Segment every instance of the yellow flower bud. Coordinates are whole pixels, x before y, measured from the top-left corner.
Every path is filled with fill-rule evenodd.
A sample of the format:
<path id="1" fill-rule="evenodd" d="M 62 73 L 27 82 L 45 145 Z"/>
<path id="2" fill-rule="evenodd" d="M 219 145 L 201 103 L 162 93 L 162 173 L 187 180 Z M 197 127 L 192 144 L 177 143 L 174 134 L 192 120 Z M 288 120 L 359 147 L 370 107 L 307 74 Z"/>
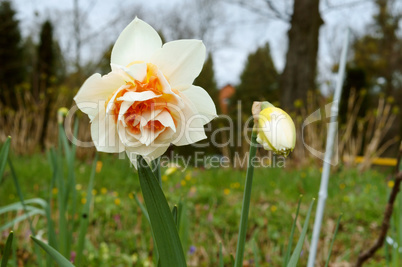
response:
<path id="1" fill-rule="evenodd" d="M 68 109 L 65 107 L 61 107 L 63 108 L 59 108 L 57 114 L 58 123 L 60 124 L 64 123 L 63 122 L 64 117 L 68 114 Z"/>
<path id="2" fill-rule="evenodd" d="M 280 108 L 277 108 L 271 105 L 269 105 L 261 110 L 258 116 L 258 129 L 257 142 L 263 145 L 264 149 L 273 151 L 286 157 L 293 150 L 295 146 L 296 138 L 296 132 L 294 123 L 290 116 Z"/>

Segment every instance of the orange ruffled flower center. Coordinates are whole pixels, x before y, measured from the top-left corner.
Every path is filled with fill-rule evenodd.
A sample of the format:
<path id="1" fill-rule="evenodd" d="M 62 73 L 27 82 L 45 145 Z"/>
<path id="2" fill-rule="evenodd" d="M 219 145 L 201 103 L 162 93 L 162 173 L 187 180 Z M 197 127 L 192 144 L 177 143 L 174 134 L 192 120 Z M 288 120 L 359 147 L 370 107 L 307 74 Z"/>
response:
<path id="1" fill-rule="evenodd" d="M 124 122 L 129 131 L 134 134 L 140 134 L 141 132 L 140 125 L 142 114 L 147 111 L 154 111 L 157 109 L 163 109 L 170 112 L 167 106 L 174 96 L 164 93 L 162 84 L 157 74 L 158 70 L 156 66 L 150 63 L 147 63 L 147 74 L 143 81 L 140 81 L 133 79 L 121 87 L 117 89 L 110 95 L 105 104 L 105 107 L 112 105 L 112 107 L 108 113 L 112 116 L 116 124 L 118 121 L 121 106 L 124 101 L 118 99 L 123 96 L 128 92 L 135 92 L 139 93 L 149 91 L 153 92 L 157 97 L 151 99 L 140 101 L 135 101 L 124 114 Z M 156 132 L 162 131 L 165 127 L 159 120 L 149 120 L 143 128 Z M 112 103 L 111 103 L 113 96 L 115 96 Z"/>

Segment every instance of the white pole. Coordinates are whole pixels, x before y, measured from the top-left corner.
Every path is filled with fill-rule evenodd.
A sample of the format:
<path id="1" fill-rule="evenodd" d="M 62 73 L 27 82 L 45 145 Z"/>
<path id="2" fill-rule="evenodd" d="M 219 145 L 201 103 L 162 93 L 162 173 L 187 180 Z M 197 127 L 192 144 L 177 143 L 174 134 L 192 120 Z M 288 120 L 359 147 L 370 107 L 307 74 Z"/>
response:
<path id="1" fill-rule="evenodd" d="M 337 120 L 339 108 L 339 104 L 341 95 L 344 77 L 347 56 L 349 33 L 348 29 L 345 34 L 345 38 L 343 46 L 342 51 L 336 85 L 336 88 L 334 94 L 334 100 L 331 106 L 331 118 L 326 143 L 326 148 L 321 179 L 321 181 L 318 199 L 318 204 L 315 218 L 312 238 L 308 261 L 308 267 L 313 267 L 315 262 L 317 248 L 322 220 L 325 207 L 325 203 L 327 196 L 329 175 L 330 173 L 330 166 L 333 150 L 335 137 L 337 129 Z"/>

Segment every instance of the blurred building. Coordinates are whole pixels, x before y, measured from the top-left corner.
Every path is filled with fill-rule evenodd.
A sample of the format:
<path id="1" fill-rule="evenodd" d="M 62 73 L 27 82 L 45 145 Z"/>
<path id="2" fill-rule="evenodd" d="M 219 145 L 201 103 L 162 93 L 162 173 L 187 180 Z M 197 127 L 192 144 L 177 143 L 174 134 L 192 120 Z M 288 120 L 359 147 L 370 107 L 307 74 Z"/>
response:
<path id="1" fill-rule="evenodd" d="M 232 85 L 228 84 L 221 89 L 219 93 L 219 103 L 220 109 L 222 114 L 227 114 L 228 112 L 228 107 L 230 99 L 235 93 L 235 89 Z"/>

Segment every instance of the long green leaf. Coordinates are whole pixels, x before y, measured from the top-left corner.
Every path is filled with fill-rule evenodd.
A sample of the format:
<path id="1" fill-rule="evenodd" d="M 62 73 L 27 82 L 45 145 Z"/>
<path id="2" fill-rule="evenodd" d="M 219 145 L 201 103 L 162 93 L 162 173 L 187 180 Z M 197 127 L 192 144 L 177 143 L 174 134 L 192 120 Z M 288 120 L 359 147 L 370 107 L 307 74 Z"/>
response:
<path id="1" fill-rule="evenodd" d="M 296 267 L 298 262 L 303 245 L 304 240 L 307 232 L 309 221 L 310 216 L 313 206 L 315 199 L 313 199 L 310 205 L 304 224 L 301 235 L 300 236 L 298 242 L 294 251 L 287 266 L 288 267 Z"/>
<path id="2" fill-rule="evenodd" d="M 33 216 L 36 215 L 45 215 L 45 213 L 43 210 L 32 207 L 29 207 L 33 209 L 31 210 L 27 208 L 25 211 L 25 213 L 19 216 L 4 224 L 0 226 L 0 231 L 2 231 L 13 226 L 17 223 L 24 220 L 29 219 Z"/>
<path id="3" fill-rule="evenodd" d="M 8 137 L 5 143 L 4 143 L 2 148 L 0 152 L 0 184 L 1 184 L 4 171 L 7 161 L 9 150 L 10 145 L 11 141 L 11 137 Z"/>
<path id="4" fill-rule="evenodd" d="M 161 187 L 162 185 L 161 175 L 160 162 L 160 158 L 158 158 L 156 159 L 151 162 L 152 170 L 160 185 Z"/>
<path id="5" fill-rule="evenodd" d="M 1 267 L 6 267 L 7 265 L 9 256 L 10 256 L 12 244 L 13 238 L 13 232 L 11 231 L 7 239 L 4 251 L 3 253 L 3 257 L 1 261 Z"/>
<path id="6" fill-rule="evenodd" d="M 14 168 L 13 165 L 11 158 L 9 156 L 8 161 L 8 162 L 10 169 L 11 175 L 13 179 L 15 187 L 21 203 L 22 203 L 24 211 L 24 213 L 28 213 L 26 207 L 21 188 L 19 184 L 18 178 Z M 42 262 L 40 252 L 37 246 L 35 246 L 34 251 L 35 249 L 36 259 L 38 266 L 42 266 Z M 32 224 L 32 221 L 29 215 L 27 217 L 29 224 L 30 229 L 32 234 L 35 234 L 35 230 Z"/>
<path id="7" fill-rule="evenodd" d="M 291 229 L 291 233 L 289 239 L 287 250 L 285 255 L 284 264 L 283 266 L 286 267 L 289 261 L 290 256 L 291 252 L 294 235 L 294 231 L 296 227 L 296 224 L 299 212 L 301 202 L 302 198 L 302 195 L 300 195 L 296 212 L 295 218 L 293 222 L 292 228 Z"/>
<path id="8" fill-rule="evenodd" d="M 59 264 L 60 267 L 74 267 L 74 265 L 68 260 L 60 254 L 60 253 L 50 246 L 32 236 L 31 235 L 31 239 L 38 245 L 49 255 L 53 258 L 55 262 Z"/>
<path id="9" fill-rule="evenodd" d="M 329 250 L 329 252 L 326 262 L 325 267 L 328 267 L 333 246 L 338 230 L 340 222 L 342 215 L 342 213 L 338 218 L 337 223 L 333 237 L 331 243 Z"/>
<path id="10" fill-rule="evenodd" d="M 172 214 L 174 221 L 176 225 L 177 228 L 178 226 L 178 213 L 177 206 L 175 205 L 172 210 Z"/>
<path id="11" fill-rule="evenodd" d="M 20 210 L 24 209 L 23 204 L 20 202 L 17 202 L 4 206 L 0 208 L 0 214 L 1 214 L 12 211 Z M 36 198 L 32 199 L 28 199 L 23 202 L 27 205 L 33 204 L 37 204 L 41 206 L 44 209 L 47 205 L 46 201 L 40 198 Z M 32 207 L 30 206 L 25 206 L 29 209 L 28 207 Z"/>
<path id="12" fill-rule="evenodd" d="M 78 266 L 82 266 L 82 260 L 83 252 L 85 244 L 85 235 L 86 235 L 89 222 L 89 214 L 92 197 L 92 192 L 94 184 L 94 179 L 96 171 L 96 166 L 98 158 L 98 154 L 96 152 L 92 167 L 89 183 L 87 190 L 86 202 L 83 208 L 82 213 L 80 217 L 80 224 L 78 240 L 77 252 L 76 263 Z"/>
<path id="13" fill-rule="evenodd" d="M 158 250 L 160 263 L 162 267 L 181 267 L 186 266 L 185 258 L 176 226 L 174 222 L 173 217 L 166 199 L 163 193 L 158 181 L 144 159 L 140 155 L 138 158 L 138 169 L 140 184 L 147 209 Z"/>

